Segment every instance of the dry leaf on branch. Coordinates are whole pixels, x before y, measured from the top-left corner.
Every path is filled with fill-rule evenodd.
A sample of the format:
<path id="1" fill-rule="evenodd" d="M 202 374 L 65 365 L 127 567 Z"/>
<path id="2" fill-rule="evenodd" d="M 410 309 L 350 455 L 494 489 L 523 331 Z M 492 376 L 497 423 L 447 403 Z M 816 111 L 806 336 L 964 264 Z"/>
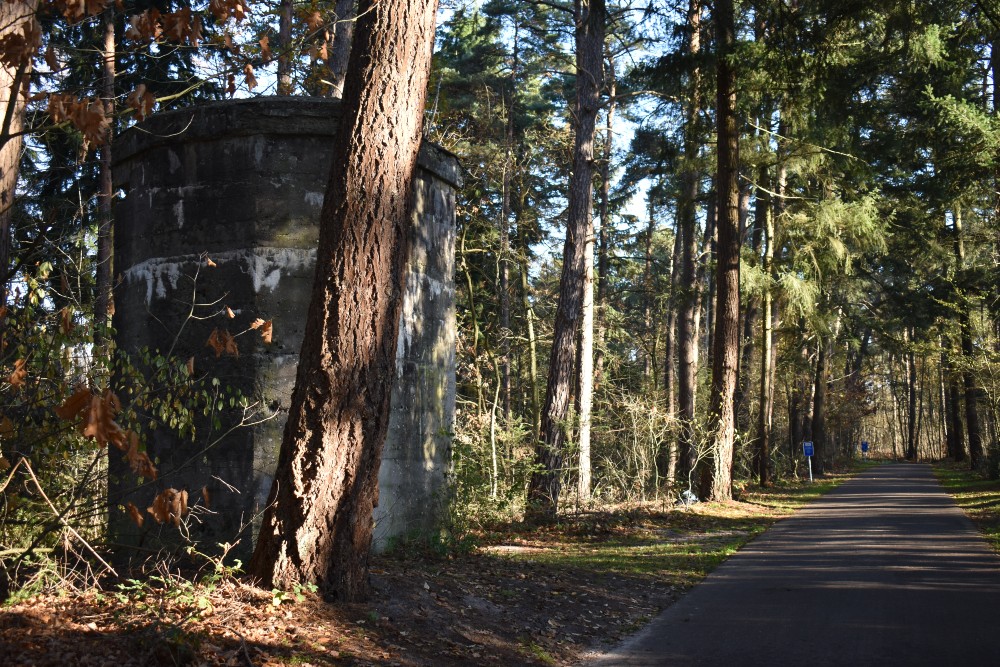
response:
<path id="1" fill-rule="evenodd" d="M 144 518 L 139 509 L 131 502 L 127 502 L 127 510 L 132 521 L 140 528 L 142 527 L 144 522 Z"/>
<path id="2" fill-rule="evenodd" d="M 321 12 L 317 11 L 312 11 L 305 18 L 306 23 L 309 30 L 314 32 L 320 29 L 325 23 Z"/>
<path id="3" fill-rule="evenodd" d="M 116 395 L 108 389 L 103 396 L 91 396 L 89 408 L 84 414 L 84 419 L 80 426 L 80 431 L 83 436 L 94 439 L 98 445 L 103 446 L 113 444 L 120 449 L 125 449 L 125 434 L 118 424 L 114 422 L 114 417 L 121 411 L 121 404 Z"/>
<path id="4" fill-rule="evenodd" d="M 157 470 L 146 452 L 139 451 L 139 446 L 138 435 L 134 432 L 130 431 L 128 434 L 128 444 L 125 450 L 125 455 L 133 472 L 142 477 L 154 480 L 157 478 Z"/>
<path id="5" fill-rule="evenodd" d="M 23 387 L 27 378 L 26 359 L 23 358 L 15 360 L 14 364 L 14 369 L 7 380 L 13 388 L 18 389 Z"/>
<path id="6" fill-rule="evenodd" d="M 179 491 L 173 488 L 168 488 L 159 494 L 154 500 L 152 506 L 147 508 L 147 512 L 151 514 L 158 523 L 171 523 L 179 527 L 181 520 L 187 513 L 188 492 L 184 490 Z"/>
<path id="7" fill-rule="evenodd" d="M 261 57 L 266 65 L 268 63 L 272 60 L 272 52 L 269 43 L 269 38 L 266 34 L 259 42 L 261 49 Z"/>
<path id="8" fill-rule="evenodd" d="M 193 376 L 195 372 L 195 357 L 193 356 L 187 360 L 186 367 L 189 377 Z"/>
<path id="9" fill-rule="evenodd" d="M 127 97 L 126 102 L 128 106 L 136 111 L 135 117 L 138 121 L 142 121 L 152 113 L 156 103 L 156 99 L 154 94 L 148 90 L 145 84 L 140 83 L 132 93 Z"/>
<path id="10" fill-rule="evenodd" d="M 58 0 L 54 3 L 57 8 L 60 8 L 64 17 L 71 23 L 76 23 L 89 16 L 96 16 L 105 10 L 110 0 Z"/>
<path id="11" fill-rule="evenodd" d="M 203 486 L 201 490 L 201 494 L 204 504 L 206 508 L 210 508 L 211 502 L 210 504 L 211 497 L 210 499 L 210 494 L 207 486 Z"/>
<path id="12" fill-rule="evenodd" d="M 42 39 L 39 25 L 34 18 L 30 18 L 21 25 L 19 30 L 14 29 L 0 37 L 0 63 L 11 69 L 16 69 L 22 63 L 26 63 L 34 56 L 41 44 Z M 5 30 L 9 29 L 8 26 L 4 26 Z"/>
<path id="13" fill-rule="evenodd" d="M 246 18 L 247 11 L 245 3 L 241 0 L 210 0 L 209 5 L 209 10 L 213 15 L 218 23 L 223 23 L 232 18 L 239 23 Z"/>
<path id="14" fill-rule="evenodd" d="M 60 330 L 62 334 L 67 335 L 72 332 L 74 326 L 72 310 L 68 305 L 60 310 Z"/>
<path id="15" fill-rule="evenodd" d="M 205 345 L 213 349 L 217 358 L 224 354 L 239 358 L 239 351 L 234 337 L 227 330 L 223 329 L 215 328 L 210 335 Z"/>
<path id="16" fill-rule="evenodd" d="M 262 340 L 265 344 L 270 344 L 272 341 L 272 320 L 268 320 L 266 321 L 261 318 L 257 318 L 250 325 L 250 329 L 256 330 L 259 329 Z"/>
<path id="17" fill-rule="evenodd" d="M 244 67 L 245 82 L 249 90 L 253 90 L 257 85 L 257 80 L 255 77 L 253 68 L 251 64 L 247 63 Z"/>
<path id="18" fill-rule="evenodd" d="M 69 397 L 58 407 L 54 411 L 61 419 L 70 420 L 77 418 L 84 409 L 89 406 L 92 395 L 91 389 L 79 384 L 73 394 Z"/>
<path id="19" fill-rule="evenodd" d="M 228 317 L 231 319 L 235 318 L 235 314 L 233 310 L 228 306 L 226 306 L 225 310 Z"/>

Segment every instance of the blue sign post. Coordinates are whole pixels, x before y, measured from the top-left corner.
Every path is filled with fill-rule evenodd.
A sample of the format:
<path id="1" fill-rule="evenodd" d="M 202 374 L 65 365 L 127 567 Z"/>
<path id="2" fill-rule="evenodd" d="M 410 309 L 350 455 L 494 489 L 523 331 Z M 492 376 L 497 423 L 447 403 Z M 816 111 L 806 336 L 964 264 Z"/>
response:
<path id="1" fill-rule="evenodd" d="M 863 458 L 867 459 L 868 455 L 869 447 L 869 441 L 861 441 L 861 450 Z"/>
<path id="2" fill-rule="evenodd" d="M 809 471 L 809 477 L 811 484 L 813 481 L 813 475 L 811 463 L 811 460 L 814 455 L 814 447 L 812 441 L 803 441 L 803 453 L 807 458 L 808 465 Z"/>

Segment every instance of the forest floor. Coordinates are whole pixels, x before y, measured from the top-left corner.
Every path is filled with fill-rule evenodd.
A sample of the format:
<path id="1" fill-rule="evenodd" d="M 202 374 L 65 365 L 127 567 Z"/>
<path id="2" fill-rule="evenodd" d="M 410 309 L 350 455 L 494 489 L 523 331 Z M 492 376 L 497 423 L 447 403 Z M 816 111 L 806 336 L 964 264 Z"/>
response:
<path id="1" fill-rule="evenodd" d="M 608 647 L 640 628 L 754 536 L 849 476 L 833 473 L 817 483 L 785 482 L 767 489 L 748 487 L 732 503 L 701 503 L 685 509 L 648 503 L 561 515 L 559 524 L 538 529 L 516 524 L 474 534 L 477 546 L 463 553 L 441 554 L 401 548 L 371 561 L 374 596 L 365 604 L 329 605 L 308 591 L 263 591 L 230 576 L 206 577 L 196 583 L 174 575 L 105 585 L 102 590 L 64 590 L 16 596 L 0 611 L 0 655 L 5 666 L 117 665 L 229 665 L 247 667 L 354 665 L 567 665 Z"/>

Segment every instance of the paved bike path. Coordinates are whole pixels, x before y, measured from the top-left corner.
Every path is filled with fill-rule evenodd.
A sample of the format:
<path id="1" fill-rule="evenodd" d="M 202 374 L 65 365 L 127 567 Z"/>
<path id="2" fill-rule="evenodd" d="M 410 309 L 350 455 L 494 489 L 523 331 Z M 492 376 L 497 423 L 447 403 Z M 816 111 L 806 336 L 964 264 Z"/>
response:
<path id="1" fill-rule="evenodd" d="M 1000 558 L 991 551 L 976 529 L 938 484 L 929 466 L 917 464 L 886 464 L 862 473 L 768 530 L 727 561 L 639 633 L 615 649 L 586 663 L 595 667 L 615 667 L 708 665 L 722 667 L 841 666 L 1000 666 Z"/>

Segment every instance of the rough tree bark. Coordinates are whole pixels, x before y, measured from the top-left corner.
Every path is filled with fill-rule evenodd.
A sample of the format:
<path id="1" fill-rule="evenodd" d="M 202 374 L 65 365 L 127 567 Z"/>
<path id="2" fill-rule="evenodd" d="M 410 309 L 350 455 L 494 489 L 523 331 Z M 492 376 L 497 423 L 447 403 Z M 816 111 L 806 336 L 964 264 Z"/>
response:
<path id="1" fill-rule="evenodd" d="M 108 120 L 108 130 L 104 145 L 100 149 L 100 167 L 99 176 L 97 258 L 93 342 L 99 350 L 103 344 L 111 308 L 113 265 L 113 225 L 112 204 L 113 194 L 112 171 L 112 147 L 115 107 L 115 30 L 114 7 L 109 7 L 102 16 L 103 33 L 101 97 L 105 116 Z"/>
<path id="2" fill-rule="evenodd" d="M 957 462 L 965 461 L 966 453 L 963 422 L 961 416 L 961 389 L 959 379 L 959 375 L 952 365 L 950 358 L 952 343 L 948 337 L 942 337 L 942 362 L 947 390 L 947 432 L 949 455 Z"/>
<path id="3" fill-rule="evenodd" d="M 538 468 L 530 477 L 527 516 L 534 520 L 549 520 L 555 518 L 559 498 L 570 401 L 576 363 L 576 336 L 582 312 L 587 224 L 592 216 L 594 134 L 603 80 L 603 54 L 605 27 L 605 0 L 574 0 L 574 11 L 576 47 L 576 94 L 575 113 L 576 125 L 573 164 L 569 188 L 567 226 L 559 295 L 554 326 L 546 393 L 541 416 L 541 437 L 536 446 L 535 457 Z"/>
<path id="4" fill-rule="evenodd" d="M 954 249 L 956 269 L 956 278 L 962 287 L 959 291 L 959 322 L 961 334 L 961 348 L 963 360 L 962 371 L 964 390 L 966 426 L 971 468 L 979 471 L 985 464 L 982 435 L 978 406 L 978 389 L 972 367 L 975 349 L 972 337 L 971 312 L 972 305 L 964 288 L 965 254 L 963 225 L 961 208 L 956 206 L 953 215 L 954 233 Z"/>
<path id="5" fill-rule="evenodd" d="M 643 304 L 644 312 L 642 341 L 643 369 L 643 379 L 646 384 L 652 383 L 654 391 L 656 387 L 656 379 L 653 373 L 655 362 L 656 343 L 657 335 L 653 327 L 654 294 L 653 283 L 653 241 L 655 233 L 655 206 L 651 196 L 648 203 L 648 214 L 647 227 L 644 242 L 643 285 Z"/>
<path id="6" fill-rule="evenodd" d="M 917 379 L 915 359 L 915 354 L 913 348 L 913 328 L 904 330 L 905 339 L 908 344 L 906 355 L 907 408 L 907 441 L 905 458 L 909 460 L 917 460 L 917 441 L 918 437 L 917 428 Z"/>
<path id="7" fill-rule="evenodd" d="M 328 66 L 330 73 L 331 97 L 339 99 L 343 97 L 344 84 L 352 42 L 356 15 L 355 10 L 357 0 L 337 0 L 334 10 L 334 20 L 333 35 L 331 51 L 329 55 Z"/>
<path id="8" fill-rule="evenodd" d="M 695 438 L 696 381 L 698 358 L 697 322 L 698 302 L 698 244 L 696 232 L 696 204 L 699 192 L 700 175 L 695 165 L 699 149 L 697 123 L 700 110 L 700 69 L 694 64 L 688 88 L 688 103 L 685 111 L 684 148 L 684 171 L 682 175 L 682 192 L 678 202 L 678 233 L 682 242 L 679 274 L 677 342 L 678 362 L 677 374 L 678 394 L 678 415 L 681 427 L 678 450 L 680 467 L 679 474 L 690 480 L 698 458 L 697 446 Z M 692 61 L 696 63 L 700 48 L 701 0 L 690 0 L 687 21 L 687 52 Z"/>
<path id="9" fill-rule="evenodd" d="M 31 68 L 30 59 L 17 63 L 4 63 L 0 68 L 0 110 L 2 121 L 0 129 L 0 303 L 6 302 L 7 288 L 12 273 L 11 260 L 11 224 L 23 142 L 26 82 Z M 21 32 L 26 21 L 33 20 L 38 6 L 38 0 L 17 0 L 0 3 L 0 39 L 13 32 Z"/>
<path id="10" fill-rule="evenodd" d="M 762 300 L 761 355 L 761 365 L 759 377 L 759 408 L 757 416 L 756 453 L 756 465 L 760 486 L 767 486 L 770 482 L 769 476 L 773 403 L 773 379 L 772 374 L 775 361 L 776 349 L 773 343 L 773 299 L 771 285 L 764 288 Z M 774 275 L 774 247 L 776 242 L 773 209 L 769 196 L 765 197 L 766 206 L 763 210 L 763 233 L 764 250 L 762 267 L 764 275 L 773 280 Z"/>
<path id="11" fill-rule="evenodd" d="M 589 215 L 586 227 L 585 238 L 582 313 L 579 342 L 578 368 L 576 406 L 579 421 L 578 440 L 579 460 L 577 489 L 579 501 L 585 503 L 590 502 L 591 492 L 591 420 L 594 379 L 594 318 L 595 314 L 594 293 L 594 230 L 593 217 Z"/>
<path id="12" fill-rule="evenodd" d="M 824 473 L 824 463 L 828 455 L 827 448 L 826 410 L 828 390 L 829 360 L 829 351 L 830 343 L 821 336 L 818 336 L 818 350 L 813 395 L 813 410 L 811 424 L 811 440 L 813 441 L 815 454 L 812 458 L 813 471 L 818 475 Z"/>
<path id="13" fill-rule="evenodd" d="M 616 97 L 616 79 L 614 58 L 609 56 L 607 62 L 608 105 L 605 114 L 605 134 L 604 153 L 600 168 L 601 180 L 599 204 L 600 226 L 598 244 L 596 306 L 597 326 L 595 348 L 594 377 L 595 387 L 600 385 L 603 378 L 606 330 L 606 308 L 608 288 L 609 248 L 611 242 L 610 186 L 610 166 L 612 155 L 614 131 L 614 120 L 617 102 Z"/>
<path id="14" fill-rule="evenodd" d="M 731 59 L 735 35 L 735 22 L 733 0 L 717 0 L 714 12 L 714 24 L 718 46 L 717 75 L 717 173 L 716 186 L 718 194 L 717 233 L 716 301 L 712 377 L 709 414 L 712 443 L 712 469 L 708 488 L 702 488 L 703 494 L 716 501 L 732 499 L 732 470 L 735 440 L 735 417 L 734 402 L 739 360 L 739 323 L 740 309 L 739 276 L 740 249 L 738 168 L 739 164 L 739 137 L 735 107 L 735 73 Z"/>
<path id="15" fill-rule="evenodd" d="M 278 45 L 279 49 L 277 68 L 277 86 L 276 91 L 278 95 L 291 95 L 293 91 L 292 66 L 293 58 L 292 50 L 293 46 L 291 38 L 294 7 L 293 0 L 280 0 L 279 11 L 279 29 L 278 33 L 279 41 Z"/>
<path id="16" fill-rule="evenodd" d="M 348 600 L 362 599 L 368 592 L 367 564 L 372 536 L 372 511 L 378 500 L 377 478 L 387 425 L 405 266 L 409 250 L 412 179 L 421 137 L 424 104 L 433 42 L 437 0 L 361 0 L 358 27 L 345 85 L 343 118 L 322 213 L 316 273 L 297 374 L 275 476 L 257 544 L 247 570 L 266 586 L 288 589 L 297 582 L 315 582 L 328 598 Z"/>

